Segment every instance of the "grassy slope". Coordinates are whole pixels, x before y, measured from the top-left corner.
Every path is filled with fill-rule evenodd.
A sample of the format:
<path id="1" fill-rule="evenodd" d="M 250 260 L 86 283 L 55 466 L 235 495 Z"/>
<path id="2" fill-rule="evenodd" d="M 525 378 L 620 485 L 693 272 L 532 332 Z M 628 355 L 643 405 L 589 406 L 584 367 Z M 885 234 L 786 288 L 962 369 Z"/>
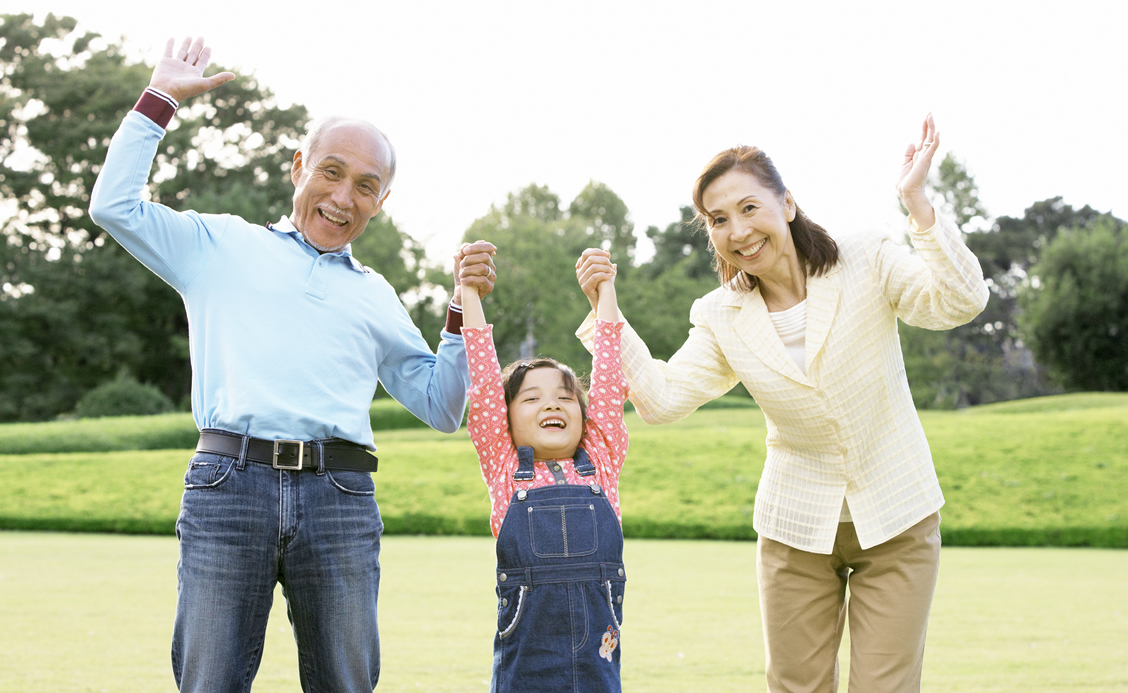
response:
<path id="1" fill-rule="evenodd" d="M 190 449 L 195 447 L 199 433 L 189 413 L 171 413 L 161 415 L 137 417 L 117 417 L 0 425 L 0 455 L 75 452 L 106 452 L 126 450 Z M 410 428 L 426 428 L 425 424 L 392 399 L 382 399 L 374 402 L 370 409 L 370 418 L 374 431 Z"/>
<path id="2" fill-rule="evenodd" d="M 946 498 L 942 531 L 948 545 L 1084 545 L 1128 547 L 1128 447 L 1123 443 L 1128 426 L 1128 395 L 1068 395 L 989 406 L 963 412 L 922 412 Z M 625 534 L 630 537 L 750 539 L 753 501 L 764 458 L 764 418 L 758 409 L 745 407 L 702 411 L 677 424 L 650 427 L 628 413 L 631 447 L 621 484 Z M 175 521 L 187 451 L 0 455 L 0 528 L 171 533 Z M 388 533 L 487 534 L 488 497 L 479 476 L 475 454 L 464 432 L 449 437 L 424 428 L 378 432 L 381 464 L 376 492 Z"/>

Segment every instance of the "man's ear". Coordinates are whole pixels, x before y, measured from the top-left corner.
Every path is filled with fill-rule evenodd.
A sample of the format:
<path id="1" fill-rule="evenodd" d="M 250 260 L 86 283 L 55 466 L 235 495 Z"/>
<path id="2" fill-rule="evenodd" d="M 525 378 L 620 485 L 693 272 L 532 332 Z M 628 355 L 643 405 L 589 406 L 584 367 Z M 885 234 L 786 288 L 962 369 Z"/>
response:
<path id="1" fill-rule="evenodd" d="M 301 177 L 303 166 L 303 159 L 301 149 L 295 152 L 292 164 L 291 173 L 291 181 L 296 187 Z"/>
<path id="2" fill-rule="evenodd" d="M 390 195 L 391 190 L 390 189 L 385 192 L 383 197 L 376 206 L 370 218 L 374 218 L 378 214 L 384 203 Z"/>

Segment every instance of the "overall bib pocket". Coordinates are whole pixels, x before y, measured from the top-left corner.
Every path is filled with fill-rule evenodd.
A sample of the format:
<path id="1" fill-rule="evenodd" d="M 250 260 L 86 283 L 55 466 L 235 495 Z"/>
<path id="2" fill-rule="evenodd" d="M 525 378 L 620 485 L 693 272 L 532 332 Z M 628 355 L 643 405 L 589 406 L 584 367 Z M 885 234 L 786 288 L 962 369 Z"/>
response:
<path id="1" fill-rule="evenodd" d="M 598 548 L 598 536 L 594 503 L 530 506 L 527 511 L 529 522 L 529 537 L 533 554 L 540 558 L 563 558 L 587 556 L 595 553 Z"/>

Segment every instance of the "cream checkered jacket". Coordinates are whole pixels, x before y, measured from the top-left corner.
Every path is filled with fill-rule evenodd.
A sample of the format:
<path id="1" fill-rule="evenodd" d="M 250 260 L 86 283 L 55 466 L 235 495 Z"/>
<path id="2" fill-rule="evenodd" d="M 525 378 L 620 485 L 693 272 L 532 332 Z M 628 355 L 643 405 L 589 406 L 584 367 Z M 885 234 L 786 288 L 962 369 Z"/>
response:
<path id="1" fill-rule="evenodd" d="M 805 551 L 831 554 L 845 496 L 863 549 L 892 538 L 939 509 L 944 502 L 925 436 L 911 398 L 897 331 L 897 320 L 936 331 L 965 324 L 981 312 L 990 294 L 978 262 L 954 227 L 942 221 L 923 232 L 912 223 L 910 233 L 915 252 L 884 237 L 860 234 L 838 239 L 839 263 L 822 277 L 807 277 L 806 375 L 788 354 L 772 324 L 759 289 L 744 293 L 721 287 L 693 303 L 689 338 L 668 363 L 652 358 L 646 346 L 629 325 L 622 332 L 623 367 L 637 411 L 649 424 L 677 421 L 742 382 L 765 413 L 767 458 L 755 502 L 754 529 L 761 535 Z M 590 350 L 593 320 L 591 315 L 576 333 Z"/>

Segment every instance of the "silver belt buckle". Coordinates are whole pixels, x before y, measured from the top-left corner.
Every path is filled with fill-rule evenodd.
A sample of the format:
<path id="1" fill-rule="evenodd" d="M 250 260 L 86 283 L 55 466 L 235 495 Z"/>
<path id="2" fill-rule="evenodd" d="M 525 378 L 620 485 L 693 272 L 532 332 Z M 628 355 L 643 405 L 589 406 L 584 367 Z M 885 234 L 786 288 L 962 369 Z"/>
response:
<path id="1" fill-rule="evenodd" d="M 304 441 L 299 440 L 284 440 L 273 440 L 273 449 L 272 468 L 280 470 L 298 471 L 302 470 Z M 291 466 L 284 464 L 280 464 L 278 460 L 280 444 L 286 444 L 297 445 L 296 466 Z"/>

